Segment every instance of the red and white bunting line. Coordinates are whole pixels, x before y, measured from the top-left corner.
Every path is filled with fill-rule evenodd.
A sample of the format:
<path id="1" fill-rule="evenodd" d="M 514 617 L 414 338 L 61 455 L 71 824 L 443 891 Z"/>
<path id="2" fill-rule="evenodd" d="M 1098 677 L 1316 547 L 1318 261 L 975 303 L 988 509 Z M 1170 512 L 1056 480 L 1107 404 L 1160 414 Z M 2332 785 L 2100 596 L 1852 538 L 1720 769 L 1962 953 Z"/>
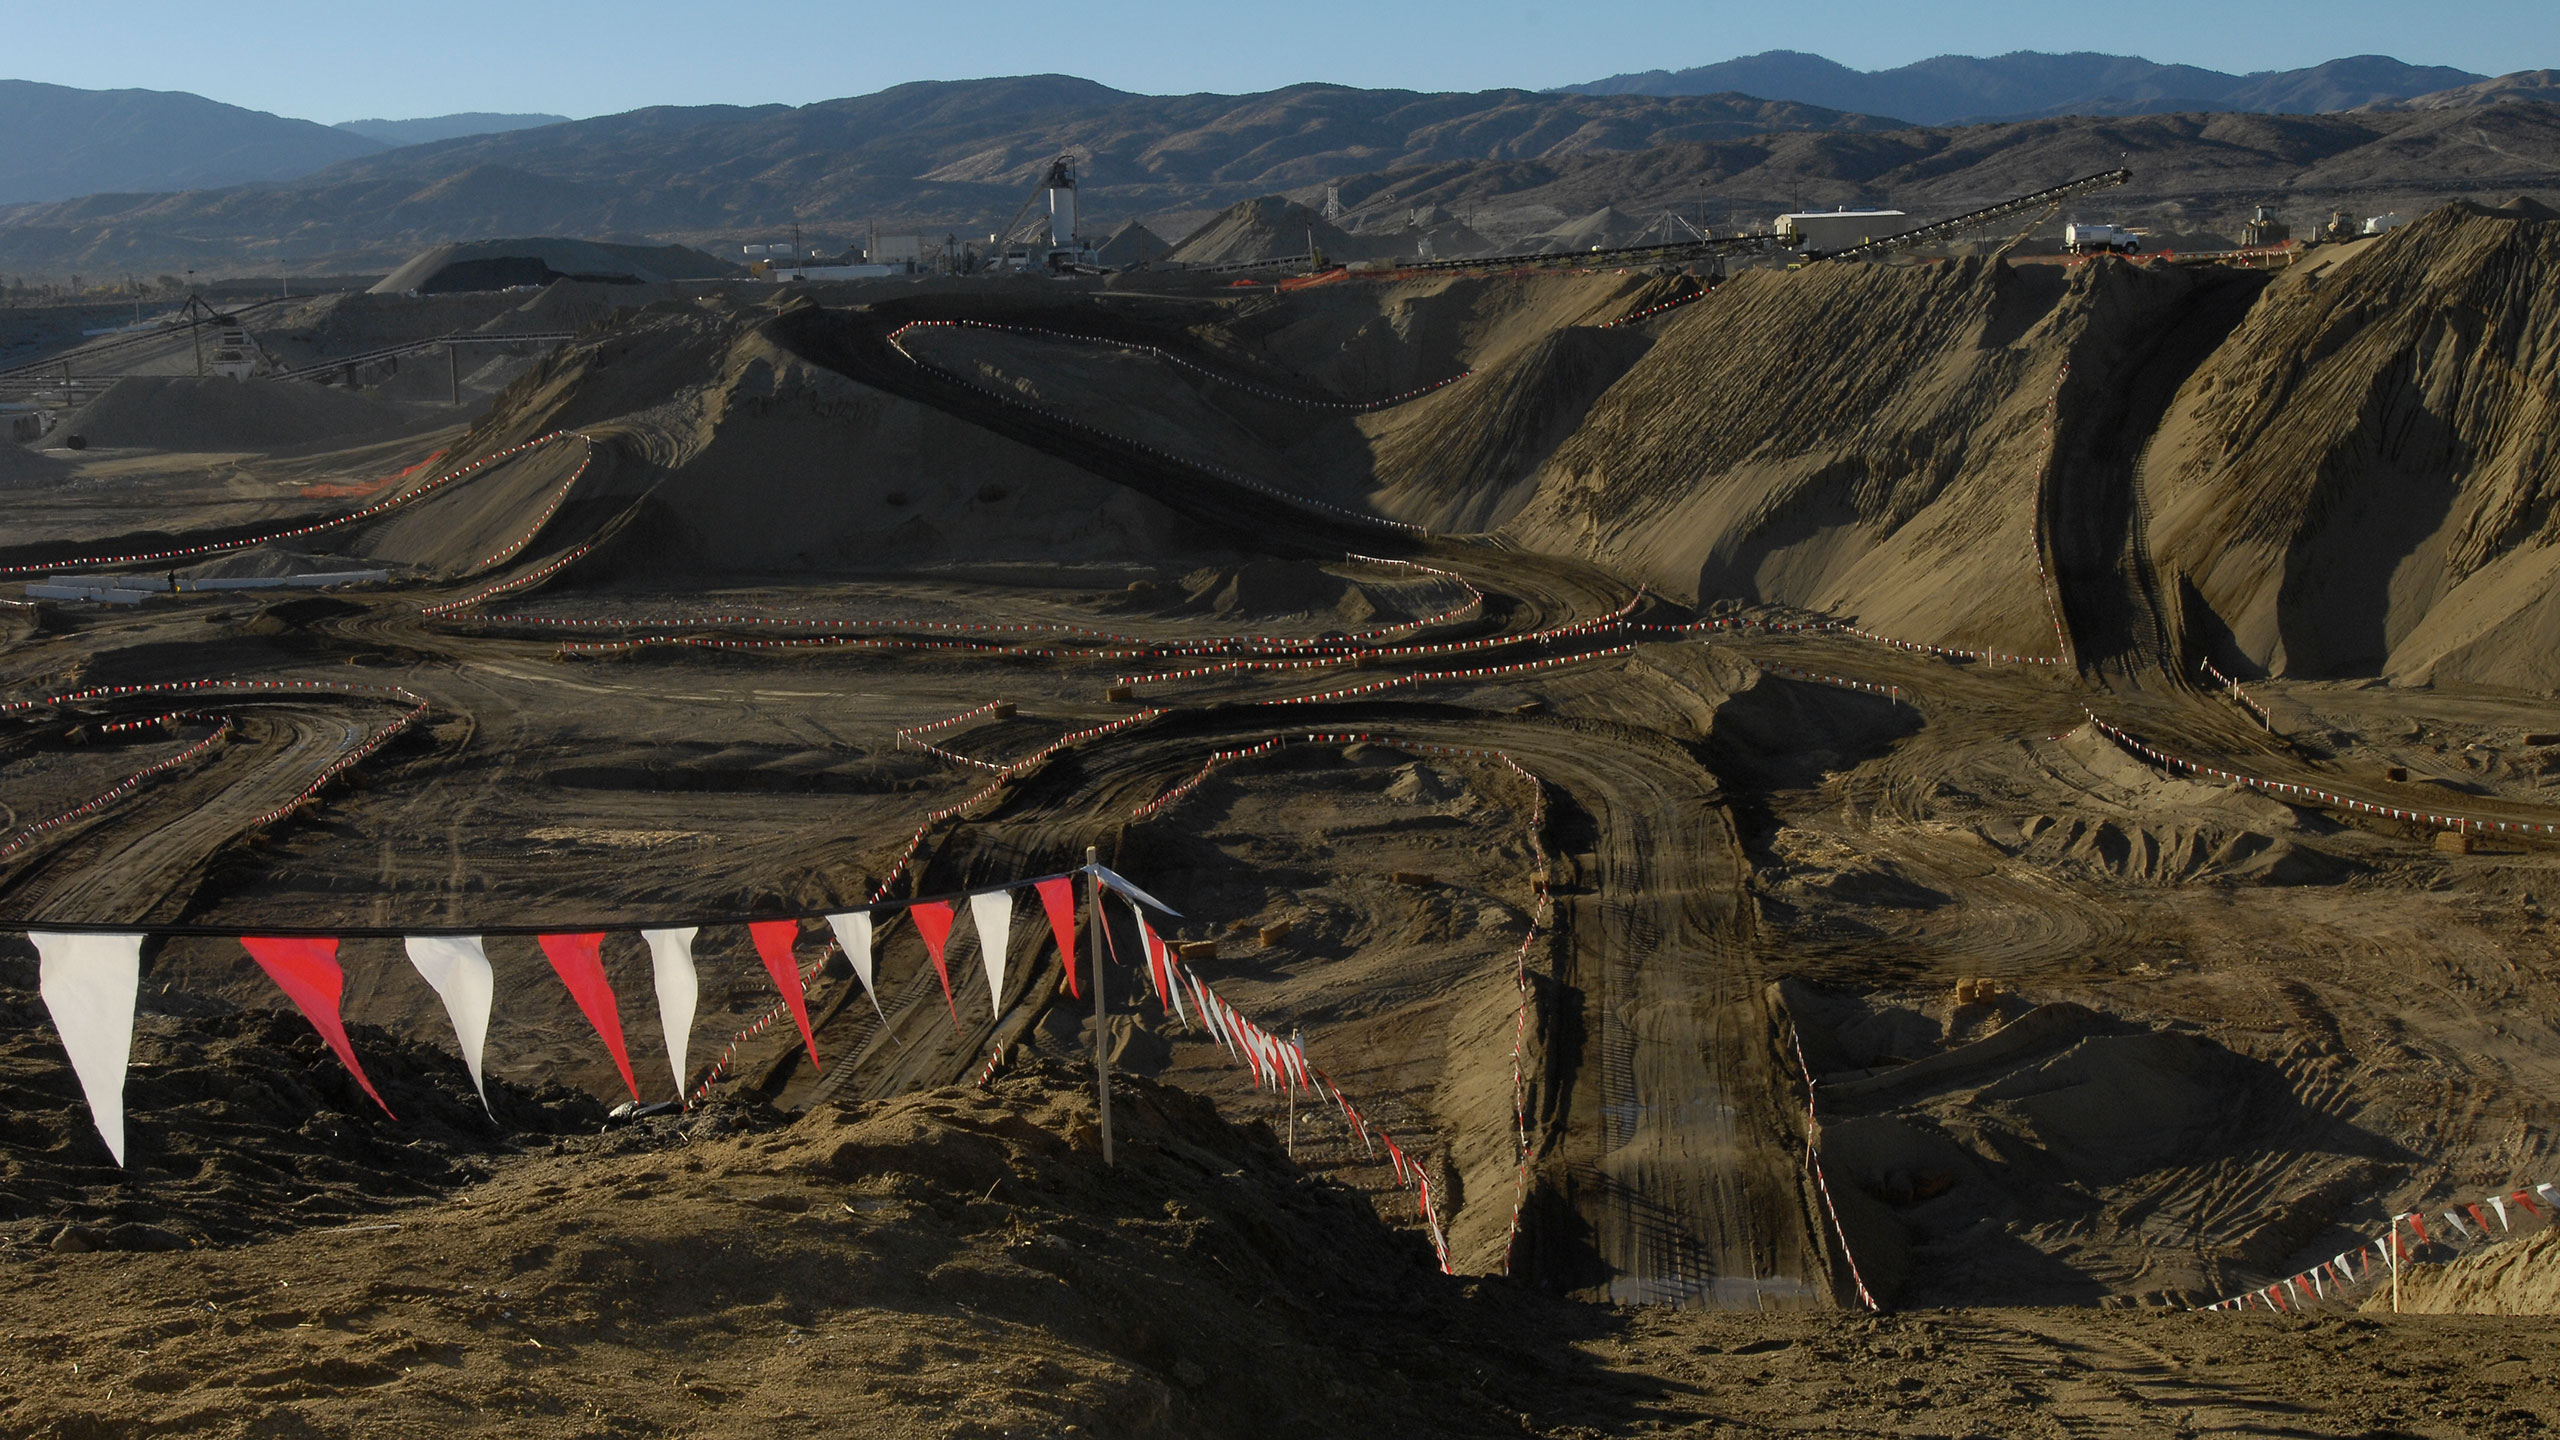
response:
<path id="1" fill-rule="evenodd" d="M 902 741 L 916 741 L 922 737 L 959 726 L 978 718 L 994 714 L 1006 702 L 990 701 L 941 720 L 927 722 L 895 731 L 895 735 Z"/>
<path id="2" fill-rule="evenodd" d="M 2200 1308 L 2207 1311 L 2262 1309 L 2293 1314 L 2331 1300 L 2343 1300 L 2355 1291 L 2383 1281 L 2407 1262 L 2409 1251 L 2400 1238 L 2404 1225 L 2421 1245 L 2434 1243 L 2423 1211 L 2394 1215 L 2385 1234 L 2301 1272 Z M 2456 1249 L 2470 1250 L 2515 1237 L 2519 1212 L 2528 1217 L 2526 1230 L 2548 1226 L 2560 1212 L 2560 1187 L 2541 1182 L 2485 1197 L 2477 1203 L 2462 1203 L 2439 1212 L 2448 1236 L 2460 1236 Z"/>
<path id="3" fill-rule="evenodd" d="M 274 696 L 326 695 L 404 701 L 413 707 L 408 712 L 368 735 L 366 739 L 318 773 L 313 781 L 284 805 L 248 821 L 251 828 L 280 820 L 311 803 L 328 783 L 428 714 L 428 702 L 405 688 L 315 681 L 195 680 L 96 687 L 0 704 L 0 717 L 95 700 L 177 695 L 205 698 L 223 695 Z M 233 732 L 231 721 L 187 710 L 173 717 L 212 720 L 221 726 L 214 735 L 128 777 L 77 808 L 24 829 L 0 847 L 0 858 L 8 857 L 51 830 L 94 813 L 131 794 L 149 779 L 208 753 Z M 119 730 L 160 723 L 174 716 L 166 715 L 127 723 L 114 727 Z"/>
<path id="4" fill-rule="evenodd" d="M 237 539 L 155 551 L 115 555 L 92 555 L 68 557 L 34 565 L 0 566 L 0 578 L 57 570 L 195 559 L 323 533 L 377 517 L 459 481 L 486 468 L 576 433 L 556 431 L 494 453 L 456 470 L 368 506 L 328 520 Z"/>
<path id="5" fill-rule="evenodd" d="M 1534 900 L 1528 931 L 1513 957 L 1516 998 L 1511 1060 L 1515 1118 L 1515 1186 L 1504 1251 L 1503 1274 L 1511 1274 L 1530 1185 L 1536 1149 L 1530 1133 L 1528 1039 L 1535 994 L 1528 972 L 1528 956 L 1552 919 L 1549 856 L 1542 840 L 1547 813 L 1544 781 L 1506 753 L 1498 758 L 1532 787 L 1532 805 L 1526 828 L 1533 865 L 1531 881 Z"/>
<path id="6" fill-rule="evenodd" d="M 545 507 L 523 534 L 479 562 L 475 569 L 485 570 L 511 560 L 530 544 L 562 506 L 570 492 L 591 466 L 595 457 L 595 449 L 591 441 L 586 453 L 572 472 L 553 493 Z"/>
<path id="7" fill-rule="evenodd" d="M 1708 285 L 1695 290 L 1638 310 L 1604 323 L 1596 328 L 1617 328 L 1633 325 L 1680 307 L 1708 297 L 1722 286 Z"/>
<path id="8" fill-rule="evenodd" d="M 1133 659 L 1245 652 L 1353 654 L 1365 643 L 1461 620 L 1481 611 L 1485 595 L 1457 573 L 1408 561 L 1349 554 L 1348 562 L 1411 570 L 1453 583 L 1468 594 L 1462 603 L 1434 615 L 1359 632 L 1321 637 L 1233 636 L 1186 640 L 1163 640 L 1060 623 L 981 623 L 917 620 L 856 620 L 735 614 L 582 618 L 489 613 L 470 617 L 476 623 L 582 630 L 761 628 L 837 632 L 914 632 L 962 635 L 1044 635 L 1091 640 L 1131 648 L 1072 651 L 1031 650 L 990 644 L 968 647 L 999 653 L 1090 659 Z M 521 588 L 527 579 L 430 609 L 430 614 L 459 610 L 506 589 Z M 564 654 L 613 653 L 613 645 L 594 645 L 562 650 Z M 664 634 L 634 640 L 633 645 L 689 643 Z"/>
<path id="9" fill-rule="evenodd" d="M 1887 697 L 1896 703 L 1909 703 L 1900 695 L 1898 686 L 1862 681 L 1762 660 L 1755 659 L 1753 663 L 1761 671 L 1790 678 Z"/>
<path id="10" fill-rule="evenodd" d="M 1115 677 L 1115 684 L 1134 686 L 1186 680 L 1231 673 L 1263 673 L 1338 667 L 1363 661 L 1394 660 L 1471 653 L 1522 645 L 1543 643 L 1602 631 L 1626 628 L 1625 619 L 1643 602 L 1641 592 L 1609 616 L 1565 624 L 1547 630 L 1482 637 L 1465 641 L 1371 647 L 1305 660 L 1236 660 L 1175 671 Z"/>
<path id="11" fill-rule="evenodd" d="M 899 327 L 885 338 L 899 357 L 953 385 L 972 391 L 1000 404 L 1032 413 L 1059 424 L 1209 475 L 1291 505 L 1368 526 L 1424 537 L 1433 534 L 1428 529 L 1302 496 L 1234 470 L 1109 431 L 926 361 L 908 350 L 900 340 L 910 329 L 952 322 L 915 321 Z"/>
<path id="12" fill-rule="evenodd" d="M 557 658 L 584 658 L 626 654 L 650 648 L 685 648 L 733 652 L 754 652 L 828 650 L 879 653 L 918 651 L 976 653 L 1002 658 L 1053 660 L 1088 660 L 1099 658 L 1092 652 L 952 639 L 888 638 L 833 635 L 753 640 L 694 634 L 655 634 L 608 641 L 561 642 L 553 652 Z"/>
<path id="13" fill-rule="evenodd" d="M 0 702 L 0 717 L 94 700 L 169 695 L 208 696 L 226 694 L 267 695 L 335 695 L 394 699 L 413 704 L 425 704 L 423 698 L 400 686 L 297 680 L 206 679 L 101 686 L 24 700 Z"/>
<path id="14" fill-rule="evenodd" d="M 2242 785 L 2272 796 L 2309 801 L 2354 812 L 2474 833 L 2525 835 L 2560 835 L 2560 823 L 2494 820 L 2380 804 L 2305 785 L 2275 781 L 2202 764 L 2159 750 L 2083 708 L 2090 725 L 2134 754 L 2169 769 L 2204 775 Z"/>
<path id="15" fill-rule="evenodd" d="M 293 815 L 316 801 L 320 792 L 330 782 L 376 752 L 427 715 L 430 707 L 421 700 L 415 708 L 374 731 L 360 744 L 323 769 L 305 788 L 284 804 L 250 821 L 252 827 L 270 824 Z"/>
<path id="16" fill-rule="evenodd" d="M 2207 660 L 2199 660 L 2199 667 L 2202 673 L 2221 686 L 2231 698 L 2258 719 L 2263 726 L 2273 727 L 2273 716 L 2265 707 L 2246 694 L 2238 681 L 2223 674 Z"/>
<path id="17" fill-rule="evenodd" d="M 1471 369 L 1388 397 L 1365 402 L 1353 402 L 1313 399 L 1291 394 L 1203 366 L 1155 346 L 1029 326 L 966 320 L 917 321 L 901 327 L 892 338 L 914 329 L 961 328 L 1015 334 L 1043 340 L 1094 345 L 1143 354 L 1233 388 L 1281 402 L 1316 409 L 1360 413 L 1387 408 L 1462 381 L 1472 374 Z"/>
<path id="18" fill-rule="evenodd" d="M 1790 1040 L 1804 1080 L 1806 1095 L 1806 1138 L 1808 1167 L 1813 1175 L 1827 1215 L 1859 1299 L 1872 1312 L 1880 1311 L 1880 1306 L 1864 1282 L 1828 1186 L 1815 1138 L 1818 1131 L 1818 1118 L 1815 1106 L 1816 1081 L 1806 1060 L 1800 1037 L 1790 1028 Z"/>
<path id="19" fill-rule="evenodd" d="M 0 845 L 0 860 L 5 860 L 51 831 L 95 813 L 132 793 L 156 775 L 168 772 L 209 753 L 231 734 L 229 721 L 221 721 L 213 734 L 154 764 L 128 775 L 107 790 L 69 810 L 25 827 Z"/>
<path id="20" fill-rule="evenodd" d="M 1151 819 L 1197 790 L 1216 768 L 1235 761 L 1255 757 L 1294 743 L 1332 745 L 1375 743 L 1420 754 L 1489 759 L 1503 763 L 1535 787 L 1539 785 L 1537 777 L 1501 750 L 1413 741 L 1389 735 L 1353 732 L 1312 732 L 1301 735 L 1276 735 L 1247 746 L 1213 752 L 1193 776 L 1131 810 L 1131 820 Z M 1541 788 L 1539 817 L 1543 817 L 1543 792 Z"/>
<path id="21" fill-rule="evenodd" d="M 514 593 L 541 583 L 591 552 L 598 542 L 589 538 L 547 564 L 527 574 L 490 585 L 458 600 L 421 608 L 420 614 L 423 619 L 439 620 L 456 618 L 481 602 L 502 595 Z M 477 620 L 483 617 L 463 617 Z"/>
<path id="22" fill-rule="evenodd" d="M 1511 1059 L 1515 1117 L 1515 1191 L 1504 1251 L 1504 1274 L 1510 1272 L 1530 1182 L 1534 1153 L 1528 1122 L 1527 1036 L 1534 1000 L 1526 962 L 1553 912 L 1547 880 L 1548 857 L 1542 840 L 1546 811 L 1544 783 L 1508 753 L 1495 749 L 1421 742 L 1395 736 L 1353 732 L 1271 737 L 1253 745 L 1215 752 L 1191 778 L 1132 811 L 1132 820 L 1151 819 L 1196 790 L 1217 766 L 1270 752 L 1290 743 L 1323 744 L 1376 743 L 1419 754 L 1496 760 L 1531 787 L 1531 805 L 1526 830 L 1534 864 L 1531 883 L 1534 898 L 1529 929 L 1514 954 L 1514 980 L 1517 997 Z"/>
<path id="23" fill-rule="evenodd" d="M 1203 1015 L 1198 1024 L 1226 1042 L 1235 1060 L 1249 1071 L 1256 1088 L 1291 1088 L 1312 1090 L 1327 1096 L 1342 1112 L 1346 1121 L 1367 1145 L 1372 1138 L 1389 1153 L 1398 1187 L 1415 1190 L 1419 1217 L 1426 1223 L 1442 1273 L 1454 1275 L 1444 1229 L 1436 1210 L 1427 1173 L 1419 1159 L 1408 1154 L 1389 1132 L 1370 1123 L 1334 1082 L 1295 1045 L 1279 1040 L 1233 1007 L 1212 987 L 1200 980 L 1178 957 L 1168 955 L 1163 963 L 1175 986 L 1186 988 Z M 1157 996 L 1170 1012 L 1173 1006 L 1172 996 Z"/>
<path id="24" fill-rule="evenodd" d="M 2046 663 L 2071 664 L 2072 652 L 2059 605 L 2057 589 L 2051 580 L 2043 547 L 2042 529 L 2030 525 L 2031 554 L 2040 594 L 2046 606 L 2056 637 L 2056 656 Z M 2058 428 L 2059 394 L 2071 371 L 2070 361 L 2065 360 L 2059 367 L 2049 392 L 2044 412 L 2043 433 L 2046 451 L 2042 490 L 2048 493 L 2055 488 L 2054 479 L 2058 464 Z"/>
<path id="25" fill-rule="evenodd" d="M 1319 703 L 1360 697 L 1419 684 L 1477 680 L 1546 670 L 1565 665 L 1632 654 L 1640 647 L 1630 643 L 1577 654 L 1475 669 L 1427 671 L 1330 691 L 1264 700 L 1256 703 L 1272 706 Z"/>
<path id="26" fill-rule="evenodd" d="M 193 711 L 172 711 L 149 717 L 104 724 L 98 728 L 101 735 L 123 734 L 192 720 L 205 723 L 226 724 L 225 717 Z"/>
<path id="27" fill-rule="evenodd" d="M 2048 665 L 2062 665 L 2070 663 L 2066 655 L 2040 656 L 1973 648 L 1946 646 L 1897 638 L 1849 625 L 1828 622 L 1809 624 L 1789 624 L 1770 628 L 1831 631 L 1909 652 L 1995 662 Z"/>
<path id="28" fill-rule="evenodd" d="M 952 805 L 930 812 L 920 823 L 871 897 L 873 904 L 882 901 L 911 866 L 934 825 L 964 814 L 1002 789 L 1015 776 L 1076 745 L 1151 721 L 1167 712 L 1150 707 L 1110 722 L 1065 734 L 1029 755 L 1008 763 L 985 762 L 911 737 L 912 731 L 898 732 L 900 744 L 911 744 L 951 763 L 991 771 L 995 777 L 990 783 Z M 991 702 L 940 721 L 913 728 L 918 732 L 935 731 L 993 711 L 998 702 Z"/>

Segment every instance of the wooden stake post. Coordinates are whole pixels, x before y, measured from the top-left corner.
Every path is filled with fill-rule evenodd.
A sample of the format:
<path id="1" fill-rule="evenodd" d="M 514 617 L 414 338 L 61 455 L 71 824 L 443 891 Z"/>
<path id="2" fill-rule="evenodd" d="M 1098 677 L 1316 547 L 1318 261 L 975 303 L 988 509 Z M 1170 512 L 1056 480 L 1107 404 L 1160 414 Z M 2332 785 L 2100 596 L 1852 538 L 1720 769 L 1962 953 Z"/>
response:
<path id="1" fill-rule="evenodd" d="M 1107 1022 L 1105 999 L 1103 887 L 1099 874 L 1097 848 L 1087 847 L 1087 870 L 1091 907 L 1089 942 L 1093 996 L 1094 1047 L 1098 1092 L 1098 1120 L 1103 1158 L 1107 1166 L 1115 1163 L 1110 1104 Z"/>

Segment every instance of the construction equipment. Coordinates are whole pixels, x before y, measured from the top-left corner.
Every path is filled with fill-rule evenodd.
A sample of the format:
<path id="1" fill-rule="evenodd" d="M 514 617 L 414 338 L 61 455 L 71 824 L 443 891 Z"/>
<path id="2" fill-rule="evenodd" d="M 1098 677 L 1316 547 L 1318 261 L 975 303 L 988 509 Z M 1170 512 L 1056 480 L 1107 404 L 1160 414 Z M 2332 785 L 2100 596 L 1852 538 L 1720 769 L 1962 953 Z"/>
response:
<path id="1" fill-rule="evenodd" d="M 2065 226 L 2064 247 L 2068 253 L 2077 255 L 2100 254 L 2135 254 L 2141 250 L 2141 236 L 2136 232 L 2110 224 L 2076 222 Z"/>
<path id="2" fill-rule="evenodd" d="M 1972 231 L 1997 225 L 2083 195 L 2126 184 L 2133 178 L 2130 170 L 2120 168 L 2087 176 L 1895 234 L 1868 241 L 1821 257 L 1829 261 L 1876 258 L 1896 251 L 1945 243 Z"/>
<path id="3" fill-rule="evenodd" d="M 1043 178 L 1004 226 L 992 235 L 985 268 L 1012 272 L 1097 273 L 1102 269 L 1093 246 L 1078 239 L 1078 188 L 1073 151 L 1059 153 L 1049 164 Z M 1045 207 L 1044 223 L 1025 236 L 1025 221 Z"/>

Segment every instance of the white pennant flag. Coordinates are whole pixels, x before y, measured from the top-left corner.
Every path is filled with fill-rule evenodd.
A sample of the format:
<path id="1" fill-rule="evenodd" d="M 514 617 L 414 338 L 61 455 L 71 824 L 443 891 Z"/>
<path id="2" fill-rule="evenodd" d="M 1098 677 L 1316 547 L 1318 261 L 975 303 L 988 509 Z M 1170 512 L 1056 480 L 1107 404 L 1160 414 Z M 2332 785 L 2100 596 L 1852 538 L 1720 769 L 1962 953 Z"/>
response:
<path id="1" fill-rule="evenodd" d="M 2509 1218 L 2503 1197 L 2493 1195 L 2486 1198 L 2486 1202 L 2498 1217 L 2502 1231 L 2512 1231 L 2512 1224 Z"/>
<path id="2" fill-rule="evenodd" d="M 880 1007 L 873 981 L 872 918 L 868 910 L 829 915 L 827 921 L 858 976 L 878 1015 L 885 1021 L 885 1013 Z"/>
<path id="3" fill-rule="evenodd" d="M 687 1062 L 690 1030 L 698 1008 L 699 982 L 692 947 L 699 927 L 642 930 L 652 955 L 654 982 L 663 1031 L 680 1105 L 688 1082 Z"/>
<path id="4" fill-rule="evenodd" d="M 411 936 L 404 943 L 411 965 L 440 997 L 452 1022 L 462 1059 L 484 1106 L 490 1113 L 482 1073 L 483 1049 L 494 996 L 493 973 L 479 936 Z"/>
<path id="5" fill-rule="evenodd" d="M 969 895 L 969 905 L 977 930 L 983 966 L 990 989 L 991 1009 L 998 1017 L 1003 1013 L 1002 997 L 1014 897 L 1008 889 Z"/>
<path id="6" fill-rule="evenodd" d="M 87 1099 L 98 1133 L 120 1168 L 125 1164 L 124 1092 L 138 990 L 140 934 L 29 933 L 40 957 L 40 992 Z"/>

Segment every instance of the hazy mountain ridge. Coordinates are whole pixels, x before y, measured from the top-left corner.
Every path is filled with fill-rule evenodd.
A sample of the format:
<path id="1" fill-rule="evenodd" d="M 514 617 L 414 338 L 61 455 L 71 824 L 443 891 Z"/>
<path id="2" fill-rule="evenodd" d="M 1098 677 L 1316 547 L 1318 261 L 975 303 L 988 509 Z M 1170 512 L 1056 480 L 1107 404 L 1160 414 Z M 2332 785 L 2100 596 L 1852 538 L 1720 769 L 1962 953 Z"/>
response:
<path id="1" fill-rule="evenodd" d="M 483 134 L 541 127 L 565 122 L 571 117 L 544 113 L 462 112 L 440 116 L 405 119 L 363 119 L 340 122 L 332 128 L 364 136 L 390 146 L 398 147 Z"/>
<path id="2" fill-rule="evenodd" d="M 1237 201 L 1274 193 L 1319 206 L 1329 182 L 1375 226 L 1400 227 L 1403 208 L 1440 204 L 1497 241 L 1510 243 L 1610 205 L 1640 218 L 1675 206 L 1724 228 L 1756 227 L 1784 208 L 1874 203 L 1941 215 L 2121 164 L 2137 173 L 2135 186 L 2088 203 L 2178 229 L 2230 230 L 2251 203 L 2276 203 L 2306 222 L 2340 202 L 2366 213 L 2461 194 L 2494 202 L 2560 174 L 2560 105 L 2524 101 L 2449 110 L 2412 106 L 2315 116 L 2238 113 L 2056 118 L 1993 125 L 1903 127 L 1875 116 L 1726 95 L 1681 97 L 1387 92 L 1309 85 L 1253 96 L 1140 97 L 1063 75 L 932 83 L 802 107 L 667 107 L 374 152 L 297 181 L 158 195 L 108 194 L 0 209 L 0 270 L 98 272 L 200 263 L 314 272 L 386 271 L 434 243 L 541 234 L 714 247 L 805 226 L 813 243 L 845 244 L 871 225 L 973 235 L 1013 215 L 1050 156 L 1069 146 L 1084 157 L 1085 212 L 1096 235 L 1138 216 L 1174 234 Z"/>
<path id="3" fill-rule="evenodd" d="M 1562 96 L 1515 90 L 1450 95 L 1306 85 L 1255 95 L 1137 96 L 1069 76 L 1031 76 L 967 82 L 925 82 L 803 107 L 657 107 L 562 124 L 378 151 L 287 184 L 147 196 L 103 195 L 0 210 L 0 262 L 26 266 L 160 263 L 173 247 L 197 243 L 250 261 L 386 269 L 426 243 L 546 232 L 613 239 L 817 221 L 845 227 L 870 220 L 980 229 L 1011 214 L 1052 156 L 1071 147 L 1083 158 L 1084 183 L 1110 216 L 1211 209 L 1247 197 L 1388 167 L 1546 158 L 1801 130 L 1886 131 L 1898 122 L 1740 96 Z"/>
<path id="4" fill-rule="evenodd" d="M 147 192 L 287 179 L 385 148 L 381 141 L 316 123 L 228 105 L 188 93 L 132 89 L 95 91 L 22 80 L 0 81 L 0 203 L 43 201 L 104 192 Z"/>
<path id="5" fill-rule="evenodd" d="M 1690 69 L 1645 71 L 1559 88 L 1563 93 L 1679 95 L 1733 91 L 1829 107 L 1900 116 L 1921 125 L 2022 119 L 2071 114 L 2122 115 L 2201 110 L 2316 114 L 2353 109 L 2480 83 L 2489 78 L 2444 66 L 2412 66 L 2386 56 L 2351 56 L 2304 68 L 2236 75 L 2188 65 L 2164 65 L 2138 57 L 2082 52 L 2063 54 L 2021 51 L 1995 57 L 1941 56 L 1882 71 L 1859 71 L 1811 53 L 1774 51 Z"/>

